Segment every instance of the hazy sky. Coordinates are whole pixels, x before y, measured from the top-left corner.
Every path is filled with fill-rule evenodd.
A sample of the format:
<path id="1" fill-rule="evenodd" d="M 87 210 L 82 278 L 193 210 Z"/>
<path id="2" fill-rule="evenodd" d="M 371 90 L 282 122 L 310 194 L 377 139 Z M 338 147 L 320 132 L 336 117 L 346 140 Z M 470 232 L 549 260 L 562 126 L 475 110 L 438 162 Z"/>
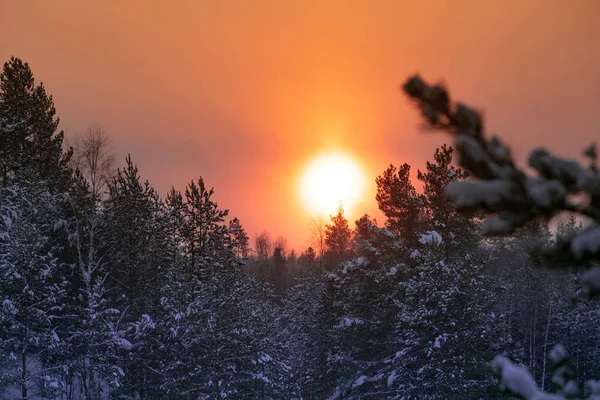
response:
<path id="1" fill-rule="evenodd" d="M 214 190 L 218 204 L 240 218 L 252 237 L 264 229 L 287 238 L 290 244 L 300 250 L 306 247 L 309 217 L 297 193 L 298 180 L 308 161 L 326 150 L 342 150 L 359 160 L 371 182 L 363 203 L 349 216 L 354 219 L 366 212 L 377 216 L 374 178 L 390 164 L 410 163 L 416 171 L 448 137 L 441 135 L 419 132 L 420 119 L 398 88 L 408 75 L 419 72 L 428 80 L 444 80 L 454 97 L 484 110 L 488 131 L 502 135 L 522 161 L 532 147 L 542 144 L 564 156 L 577 157 L 583 146 L 599 138 L 600 80 L 600 0 L 400 1 L 354 0 L 122 1 L 0 1 L 0 60 L 5 61 L 12 55 L 25 59 L 54 98 L 62 128 L 70 135 L 84 130 L 92 122 L 101 122 L 112 139 L 120 160 L 129 152 L 143 175 L 164 195 L 171 186 L 182 189 L 187 182 L 201 175 Z"/>

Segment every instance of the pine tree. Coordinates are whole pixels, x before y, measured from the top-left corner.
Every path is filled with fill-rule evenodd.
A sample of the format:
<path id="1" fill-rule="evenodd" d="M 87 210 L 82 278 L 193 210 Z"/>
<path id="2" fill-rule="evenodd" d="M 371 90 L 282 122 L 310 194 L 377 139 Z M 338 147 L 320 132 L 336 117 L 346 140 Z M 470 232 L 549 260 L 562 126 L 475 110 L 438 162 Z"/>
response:
<path id="1" fill-rule="evenodd" d="M 271 258 L 271 262 L 272 266 L 269 280 L 273 283 L 276 293 L 281 294 L 286 286 L 286 269 L 287 259 L 285 254 L 285 250 L 281 245 L 276 245 L 274 248 L 273 254 Z"/>
<path id="2" fill-rule="evenodd" d="M 347 219 L 343 216 L 344 212 L 340 205 L 337 211 L 337 215 L 331 216 L 331 224 L 326 226 L 325 237 L 325 241 L 327 264 L 330 267 L 337 265 L 342 262 L 348 260 L 351 256 L 352 232 L 349 227 Z"/>
<path id="3" fill-rule="evenodd" d="M 88 184 L 79 171 L 75 171 L 70 187 L 64 212 L 66 222 L 63 227 L 68 237 L 69 251 L 64 253 L 65 261 L 71 265 L 71 273 L 69 277 L 72 287 L 68 309 L 69 320 L 65 323 L 70 339 L 68 344 L 69 364 L 67 379 L 72 386 L 71 390 L 79 389 L 85 398 L 100 399 L 107 391 L 120 386 L 124 373 L 119 365 L 117 353 L 122 349 L 130 348 L 130 344 L 124 337 L 126 331 L 120 310 L 110 305 L 106 282 L 110 272 L 106 267 L 106 251 L 101 244 L 105 227 L 102 209 L 91 192 Z"/>
<path id="4" fill-rule="evenodd" d="M 245 259 L 249 256 L 250 250 L 249 243 L 249 239 L 248 235 L 241 224 L 237 217 L 231 220 L 229 224 L 229 232 L 237 257 Z"/>
<path id="5" fill-rule="evenodd" d="M 176 254 L 175 263 L 166 274 L 165 284 L 161 291 L 161 318 L 157 325 L 158 332 L 153 333 L 159 342 L 169 344 L 159 362 L 160 379 L 164 382 L 160 390 L 170 396 L 187 396 L 192 395 L 196 398 L 213 398 L 227 396 L 238 398 L 255 398 L 250 391 L 254 384 L 252 360 L 256 361 L 257 344 L 245 323 L 253 319 L 253 305 L 247 301 L 253 293 L 242 272 L 240 260 L 236 257 L 234 243 L 224 222 L 228 211 L 220 209 L 212 199 L 213 190 L 205 190 L 204 182 L 200 179 L 197 185 L 194 181 L 186 188 L 185 199 L 179 192 L 172 190 L 167 199 L 168 211 L 173 228 L 172 233 L 177 239 L 179 250 Z"/>
<path id="6" fill-rule="evenodd" d="M 386 169 L 382 175 L 376 178 L 377 190 L 376 198 L 379 208 L 387 218 L 386 225 L 391 231 L 400 234 L 403 240 L 410 246 L 415 245 L 417 241 L 417 237 L 421 222 L 422 214 L 423 199 L 418 195 L 415 188 L 410 181 L 410 165 L 404 163 L 399 169 L 392 165 Z"/>
<path id="7" fill-rule="evenodd" d="M 285 294 L 276 332 L 281 333 L 280 339 L 288 348 L 287 362 L 291 370 L 289 388 L 296 390 L 296 397 L 290 398 L 327 398 L 332 392 L 336 384 L 333 380 L 334 371 L 330 369 L 328 358 L 333 341 L 332 328 L 334 321 L 330 302 L 327 298 L 328 284 L 323 270 L 319 272 L 298 280 Z"/>
<path id="8" fill-rule="evenodd" d="M 127 156 L 125 168 L 119 170 L 108 187 L 108 196 L 104 204 L 104 222 L 103 243 L 107 257 L 107 268 L 111 270 L 109 278 L 113 287 L 112 294 L 118 305 L 126 308 L 131 320 L 136 320 L 156 308 L 157 300 L 154 295 L 161 287 L 160 270 L 167 262 L 164 242 L 167 236 L 166 221 L 163 217 L 162 205 L 157 194 L 147 181 L 141 182 L 137 167 L 133 163 L 130 156 Z"/>
<path id="9" fill-rule="evenodd" d="M 64 350 L 65 336 L 61 326 L 64 322 L 63 308 L 66 300 L 66 282 L 61 276 L 64 267 L 54 254 L 58 249 L 52 247 L 50 236 L 62 223 L 60 216 L 60 197 L 51 195 L 43 185 L 36 183 L 32 185 L 0 188 L 0 266 L 2 310 L 0 314 L 0 352 L 6 356 L 0 363 L 0 385 L 3 389 L 14 385 L 18 386 L 23 400 L 36 396 L 59 394 L 65 386 L 61 376 L 62 365 L 55 362 Z"/>
<path id="10" fill-rule="evenodd" d="M 189 272 L 197 275 L 203 272 L 206 261 L 212 258 L 216 259 L 220 257 L 230 255 L 228 247 L 231 245 L 227 229 L 223 224 L 225 218 L 228 214 L 228 210 L 220 210 L 212 198 L 215 189 L 206 189 L 203 178 L 199 178 L 197 183 L 193 181 L 185 188 L 185 202 L 181 194 L 173 189 L 167 197 L 167 205 L 170 209 L 172 223 L 182 240 L 182 245 L 181 249 L 187 260 Z"/>
<path id="11" fill-rule="evenodd" d="M 36 86 L 32 72 L 28 64 L 17 58 L 13 57 L 5 64 L 0 76 L 0 155 L 0 177 L 2 186 L 6 186 L 14 182 L 18 182 L 27 171 L 35 171 L 39 178 L 48 182 L 51 190 L 56 191 L 66 191 L 69 181 L 70 173 L 68 164 L 72 151 L 62 152 L 64 132 L 57 132 L 59 122 L 53 102 L 52 96 L 48 96 L 42 83 Z"/>
<path id="12" fill-rule="evenodd" d="M 318 263 L 317 259 L 317 255 L 313 247 L 309 246 L 306 251 L 302 252 L 298 258 L 298 264 L 301 269 L 304 273 L 312 274 L 317 272 Z"/>
<path id="13" fill-rule="evenodd" d="M 446 260 L 452 256 L 458 255 L 467 250 L 468 241 L 476 242 L 475 228 L 471 215 L 459 212 L 454 205 L 445 195 L 445 190 L 451 182 L 465 180 L 469 175 L 464 171 L 452 165 L 453 148 L 445 145 L 435 150 L 433 163 L 426 162 L 426 172 L 418 171 L 417 177 L 424 185 L 422 200 L 424 216 L 429 230 L 441 233 Z"/>
<path id="14" fill-rule="evenodd" d="M 160 299 L 159 294 L 164 282 L 164 270 L 170 267 L 167 218 L 164 212 L 164 207 L 157 194 L 148 181 L 142 182 L 137 169 L 128 155 L 124 169 L 118 170 L 116 175 L 108 185 L 108 195 L 104 203 L 102 244 L 106 262 L 106 269 L 110 271 L 109 277 L 112 308 L 121 309 L 122 323 L 129 323 L 126 336 L 132 344 L 130 349 L 124 349 L 122 368 L 126 372 L 123 386 L 119 388 L 119 393 L 131 396 L 142 395 L 152 386 L 156 384 L 152 370 L 148 365 L 157 365 L 153 358 L 155 349 L 147 344 L 147 328 L 154 324 L 154 320 L 160 317 Z"/>

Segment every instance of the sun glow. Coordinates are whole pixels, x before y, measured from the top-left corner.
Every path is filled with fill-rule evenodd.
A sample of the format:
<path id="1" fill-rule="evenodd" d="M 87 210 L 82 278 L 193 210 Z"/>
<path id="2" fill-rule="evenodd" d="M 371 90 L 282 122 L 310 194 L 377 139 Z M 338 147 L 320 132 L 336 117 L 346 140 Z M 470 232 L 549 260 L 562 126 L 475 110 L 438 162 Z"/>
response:
<path id="1" fill-rule="evenodd" d="M 309 164 L 300 181 L 300 192 L 306 206 L 312 213 L 327 215 L 335 212 L 340 203 L 346 212 L 350 212 L 355 205 L 361 200 L 364 191 L 365 179 L 363 171 L 353 159 L 344 154 L 327 154 L 317 158 Z"/>

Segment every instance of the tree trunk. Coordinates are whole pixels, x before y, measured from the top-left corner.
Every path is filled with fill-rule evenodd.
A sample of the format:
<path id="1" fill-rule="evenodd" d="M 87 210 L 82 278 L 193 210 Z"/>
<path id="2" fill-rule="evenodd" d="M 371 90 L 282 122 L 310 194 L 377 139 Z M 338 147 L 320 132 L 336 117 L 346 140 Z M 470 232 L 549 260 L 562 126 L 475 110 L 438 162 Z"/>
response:
<path id="1" fill-rule="evenodd" d="M 544 348 L 543 355 L 544 353 L 543 364 L 542 375 L 541 390 L 544 391 L 545 389 L 546 374 L 547 356 L 547 349 L 549 332 L 551 319 L 552 304 L 552 300 L 550 299 L 549 303 L 547 321 L 545 336 L 544 344 Z"/>
<path id="2" fill-rule="evenodd" d="M 22 398 L 23 400 L 27 400 L 28 398 L 27 372 L 27 356 L 25 344 L 25 340 L 24 339 L 22 354 L 22 360 L 21 385 L 21 392 Z M 25 334 L 26 338 L 27 334 Z"/>
<path id="3" fill-rule="evenodd" d="M 532 374 L 535 380 L 537 368 L 537 353 L 536 355 L 537 349 L 537 325 L 538 313 L 539 299 L 538 292 L 536 291 L 534 311 L 533 327 L 533 361 Z"/>
<path id="4" fill-rule="evenodd" d="M 533 309 L 532 311 L 529 323 L 529 352 L 529 368 L 531 369 L 533 365 L 533 335 L 534 330 L 533 326 L 534 314 Z"/>

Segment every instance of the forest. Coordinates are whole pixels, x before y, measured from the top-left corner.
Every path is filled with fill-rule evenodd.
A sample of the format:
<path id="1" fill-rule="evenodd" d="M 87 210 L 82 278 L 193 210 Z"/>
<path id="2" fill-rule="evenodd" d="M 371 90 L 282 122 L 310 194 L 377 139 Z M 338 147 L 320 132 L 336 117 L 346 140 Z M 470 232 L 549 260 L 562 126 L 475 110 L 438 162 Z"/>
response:
<path id="1" fill-rule="evenodd" d="M 589 169 L 535 150 L 529 163 L 542 177 L 532 178 L 518 174 L 506 147 L 494 138 L 486 142 L 479 114 L 461 103 L 451 104 L 446 89 L 412 77 L 403 87 L 429 125 L 458 137 L 455 147 L 446 144 L 432 151 L 432 158 L 412 182 L 410 164 L 391 165 L 376 178 L 376 201 L 386 220 L 378 221 L 366 215 L 351 223 L 341 208 L 327 220 L 314 220 L 312 246 L 297 252 L 267 232 L 250 239 L 241 222 L 213 199 L 219 184 L 199 177 L 180 190 L 173 187 L 163 199 L 137 169 L 134 155 L 115 163 L 106 144 L 107 138 L 97 126 L 68 144 L 51 97 L 24 61 L 13 57 L 3 65 L 0 83 L 0 398 L 15 399 L 506 399 L 515 396 L 528 399 L 598 398 L 600 367 L 600 308 L 596 300 L 592 264 L 600 249 L 596 227 L 579 216 L 598 221 L 599 190 L 595 148 L 588 149 Z M 577 207 L 565 199 L 570 194 L 590 193 L 591 203 Z M 551 230 L 547 222 L 559 211 L 568 211 Z"/>

